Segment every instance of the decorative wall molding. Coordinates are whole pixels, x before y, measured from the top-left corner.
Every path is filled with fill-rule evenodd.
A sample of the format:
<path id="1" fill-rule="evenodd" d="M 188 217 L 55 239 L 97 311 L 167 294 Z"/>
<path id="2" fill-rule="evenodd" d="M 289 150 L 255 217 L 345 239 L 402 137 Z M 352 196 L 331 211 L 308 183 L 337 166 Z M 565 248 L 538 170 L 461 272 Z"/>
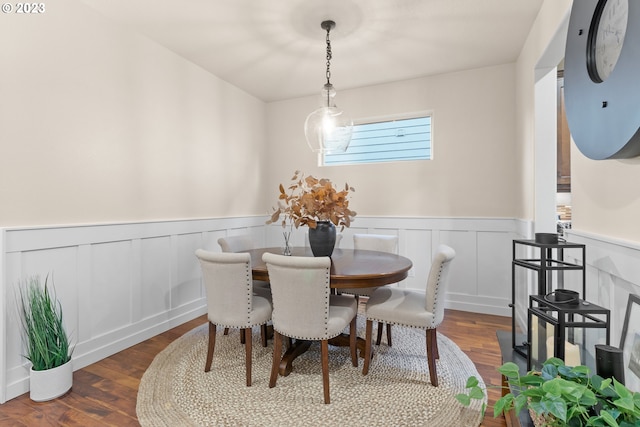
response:
<path id="1" fill-rule="evenodd" d="M 28 366 L 23 358 L 14 298 L 15 285 L 28 276 L 53 274 L 57 294 L 63 304 L 66 323 L 76 345 L 73 357 L 74 371 L 205 313 L 206 303 L 198 264 L 193 252 L 199 247 L 219 252 L 217 238 L 228 235 L 250 234 L 258 246 L 283 246 L 282 228 L 278 225 L 265 225 L 266 216 L 165 221 L 152 222 L 13 228 L 0 229 L 1 314 L 0 321 L 0 403 L 28 391 Z M 451 281 L 446 304 L 448 308 L 509 316 L 510 288 L 511 240 L 524 237 L 532 230 L 530 222 L 504 218 L 430 218 L 408 217 L 357 217 L 351 228 L 343 230 L 342 248 L 353 248 L 351 236 L 356 233 L 395 234 L 399 236 L 399 253 L 412 259 L 414 265 L 407 279 L 397 286 L 420 289 L 425 287 L 433 253 L 441 242 L 451 246 L 458 252 L 451 271 Z M 306 245 L 306 227 L 293 231 L 293 246 Z"/>
<path id="2" fill-rule="evenodd" d="M 626 308 L 629 294 L 640 294 L 640 244 L 601 236 L 573 229 L 566 231 L 567 241 L 586 244 L 586 296 L 588 300 L 611 310 L 611 345 L 618 346 L 620 341 Z"/>
<path id="3" fill-rule="evenodd" d="M 532 225 L 526 221 L 504 218 L 436 218 L 414 217 L 368 217 L 358 216 L 349 229 L 343 230 L 342 248 L 353 248 L 352 235 L 358 233 L 394 234 L 399 236 L 399 254 L 410 258 L 414 264 L 407 277 L 399 286 L 414 289 L 425 289 L 432 257 L 440 243 L 453 246 L 457 254 L 452 266 L 446 308 L 483 313 L 510 316 L 511 312 L 508 305 L 511 301 L 511 240 L 529 235 Z M 280 225 L 271 225 L 267 234 L 267 240 L 277 247 L 282 241 Z M 293 245 L 304 245 L 306 230 L 294 230 L 293 234 Z"/>
<path id="4" fill-rule="evenodd" d="M 265 229 L 263 216 L 241 218 L 188 220 L 134 223 L 60 226 L 0 229 L 0 270 L 1 274 L 0 303 L 2 310 L 0 317 L 0 404 L 28 391 L 28 365 L 23 356 L 14 292 L 19 281 L 34 275 L 52 275 L 57 295 L 63 304 L 66 327 L 76 345 L 73 357 L 74 370 L 79 369 L 205 313 L 206 303 L 200 280 L 200 270 L 193 252 L 199 247 L 219 251 L 217 239 L 225 235 L 250 234 L 260 246 L 264 244 Z"/>

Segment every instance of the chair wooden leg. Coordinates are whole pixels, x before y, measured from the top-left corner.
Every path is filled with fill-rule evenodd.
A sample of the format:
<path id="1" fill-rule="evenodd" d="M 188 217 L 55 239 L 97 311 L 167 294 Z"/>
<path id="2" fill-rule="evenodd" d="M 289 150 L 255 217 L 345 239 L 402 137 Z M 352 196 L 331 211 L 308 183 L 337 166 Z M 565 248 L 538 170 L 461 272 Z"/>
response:
<path id="1" fill-rule="evenodd" d="M 433 339 L 434 345 L 433 347 L 435 351 L 435 359 L 439 359 L 439 353 L 437 337 L 437 333 L 435 332 L 434 333 L 434 341 Z M 436 331 L 435 329 L 433 330 Z"/>
<path id="2" fill-rule="evenodd" d="M 428 364 L 430 375 L 430 380 L 432 385 L 436 387 L 438 386 L 438 382 L 436 368 L 436 356 L 435 358 L 436 349 L 433 347 L 437 346 L 436 337 L 436 329 L 426 329 L 426 343 Z"/>
<path id="3" fill-rule="evenodd" d="M 328 340 L 321 340 L 321 350 L 322 372 L 323 379 L 324 399 L 324 403 L 329 405 L 330 401 L 329 380 L 328 348 Z"/>
<path id="4" fill-rule="evenodd" d="M 205 368 L 205 372 L 209 372 L 211 367 L 213 354 L 214 353 L 216 333 L 216 325 L 210 322 L 209 323 L 209 330 L 208 347 Z"/>
<path id="5" fill-rule="evenodd" d="M 274 334 L 273 357 L 272 366 L 269 384 L 270 389 L 271 388 L 275 387 L 278 375 L 278 371 L 281 358 L 282 344 L 282 335 L 274 330 Z"/>
<path id="6" fill-rule="evenodd" d="M 383 331 L 384 325 L 384 323 L 382 322 L 378 322 L 377 329 L 377 334 L 376 345 L 380 345 Z"/>
<path id="7" fill-rule="evenodd" d="M 241 344 L 245 344 L 245 335 L 246 334 L 242 333 L 242 329 L 240 335 L 240 340 Z"/>
<path id="8" fill-rule="evenodd" d="M 354 367 L 358 367 L 358 361 L 356 343 L 356 317 L 354 317 L 350 324 L 350 342 L 349 340 L 351 354 L 352 364 Z"/>
<path id="9" fill-rule="evenodd" d="M 371 320 L 367 320 L 366 324 L 365 341 L 365 351 L 364 358 L 363 375 L 367 375 L 368 373 L 371 356 L 371 347 L 372 333 L 373 323 Z"/>
<path id="10" fill-rule="evenodd" d="M 268 333 L 267 328 L 267 324 L 265 323 L 266 324 L 261 325 L 261 343 L 263 347 L 267 347 L 267 335 Z"/>
<path id="11" fill-rule="evenodd" d="M 224 333 L 222 334 L 227 335 L 229 334 L 229 328 L 224 328 Z"/>
<path id="12" fill-rule="evenodd" d="M 390 347 L 392 346 L 391 331 L 391 324 L 387 323 L 386 325 L 387 341 L 388 346 Z"/>
<path id="13" fill-rule="evenodd" d="M 246 375 L 246 385 L 251 387 L 251 379 L 252 371 L 251 373 L 252 365 L 252 328 L 246 328 L 243 330 L 245 338 L 245 353 Z"/>

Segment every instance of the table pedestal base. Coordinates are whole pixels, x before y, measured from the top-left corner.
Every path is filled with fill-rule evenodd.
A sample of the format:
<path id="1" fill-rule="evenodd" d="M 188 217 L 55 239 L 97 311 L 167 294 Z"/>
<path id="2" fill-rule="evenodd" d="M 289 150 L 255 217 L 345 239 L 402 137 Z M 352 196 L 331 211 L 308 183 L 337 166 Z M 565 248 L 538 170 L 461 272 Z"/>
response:
<path id="1" fill-rule="evenodd" d="M 299 356 L 307 351 L 311 345 L 312 341 L 300 340 L 295 340 L 292 345 L 288 348 L 282 357 L 279 367 L 279 374 L 282 376 L 288 376 L 291 372 L 293 368 L 292 365 L 293 361 Z"/>
<path id="2" fill-rule="evenodd" d="M 329 344 L 334 346 L 343 347 L 349 347 L 350 343 L 350 338 L 348 334 L 343 333 L 329 340 Z M 365 349 L 365 340 L 357 336 L 356 341 L 356 347 L 359 352 L 359 357 L 364 359 Z"/>
<path id="3" fill-rule="evenodd" d="M 282 357 L 279 366 L 279 374 L 282 376 L 287 376 L 292 372 L 293 368 L 292 364 L 295 359 L 304 353 L 310 348 L 312 341 L 300 340 L 295 340 L 292 344 L 286 351 Z M 350 336 L 344 333 L 329 340 L 329 344 L 333 346 L 344 347 L 349 347 Z M 357 336 L 356 341 L 356 347 L 359 352 L 360 357 L 364 359 L 365 349 L 365 340 Z M 373 356 L 373 350 L 372 352 L 372 358 Z"/>

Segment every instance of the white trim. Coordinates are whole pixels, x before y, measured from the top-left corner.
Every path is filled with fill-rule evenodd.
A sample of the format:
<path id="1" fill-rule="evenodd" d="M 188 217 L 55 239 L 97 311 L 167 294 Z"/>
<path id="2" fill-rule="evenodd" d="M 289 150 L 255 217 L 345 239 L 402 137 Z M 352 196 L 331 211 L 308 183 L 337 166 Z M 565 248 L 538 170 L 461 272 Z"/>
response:
<path id="1" fill-rule="evenodd" d="M 354 120 L 355 125 L 369 124 L 373 123 L 393 121 L 431 116 L 433 120 L 434 110 L 420 110 L 422 111 L 417 111 L 405 113 L 400 113 L 368 117 L 359 118 Z"/>
<path id="2" fill-rule="evenodd" d="M 586 294 L 588 300 L 611 310 L 611 345 L 617 346 L 620 341 L 628 297 L 631 293 L 640 295 L 640 247 L 638 243 L 616 239 L 572 229 L 566 231 L 567 239 L 569 241 L 586 245 L 586 259 L 585 263 L 587 267 Z"/>
<path id="3" fill-rule="evenodd" d="M 7 313 L 6 294 L 6 280 L 4 267 L 5 239 L 5 230 L 0 229 L 0 404 L 5 402 L 7 400 L 6 381 L 6 373 L 7 369 L 6 362 L 6 320 Z"/>

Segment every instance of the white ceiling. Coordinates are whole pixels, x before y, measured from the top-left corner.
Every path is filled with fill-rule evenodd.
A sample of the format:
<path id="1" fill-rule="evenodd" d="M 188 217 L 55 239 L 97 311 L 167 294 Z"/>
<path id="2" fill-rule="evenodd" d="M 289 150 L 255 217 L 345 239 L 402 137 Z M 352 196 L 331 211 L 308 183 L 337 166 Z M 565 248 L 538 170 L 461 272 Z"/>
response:
<path id="1" fill-rule="evenodd" d="M 81 0 L 105 15 L 122 23 L 133 31 L 145 35 L 192 62 L 264 101 L 282 100 L 319 93 L 325 82 L 326 32 L 319 27 L 322 20 L 333 19 L 337 24 L 331 35 L 333 58 L 331 65 L 331 80 L 339 94 L 340 90 L 455 71 L 515 62 L 543 0 L 182 0 Z"/>

